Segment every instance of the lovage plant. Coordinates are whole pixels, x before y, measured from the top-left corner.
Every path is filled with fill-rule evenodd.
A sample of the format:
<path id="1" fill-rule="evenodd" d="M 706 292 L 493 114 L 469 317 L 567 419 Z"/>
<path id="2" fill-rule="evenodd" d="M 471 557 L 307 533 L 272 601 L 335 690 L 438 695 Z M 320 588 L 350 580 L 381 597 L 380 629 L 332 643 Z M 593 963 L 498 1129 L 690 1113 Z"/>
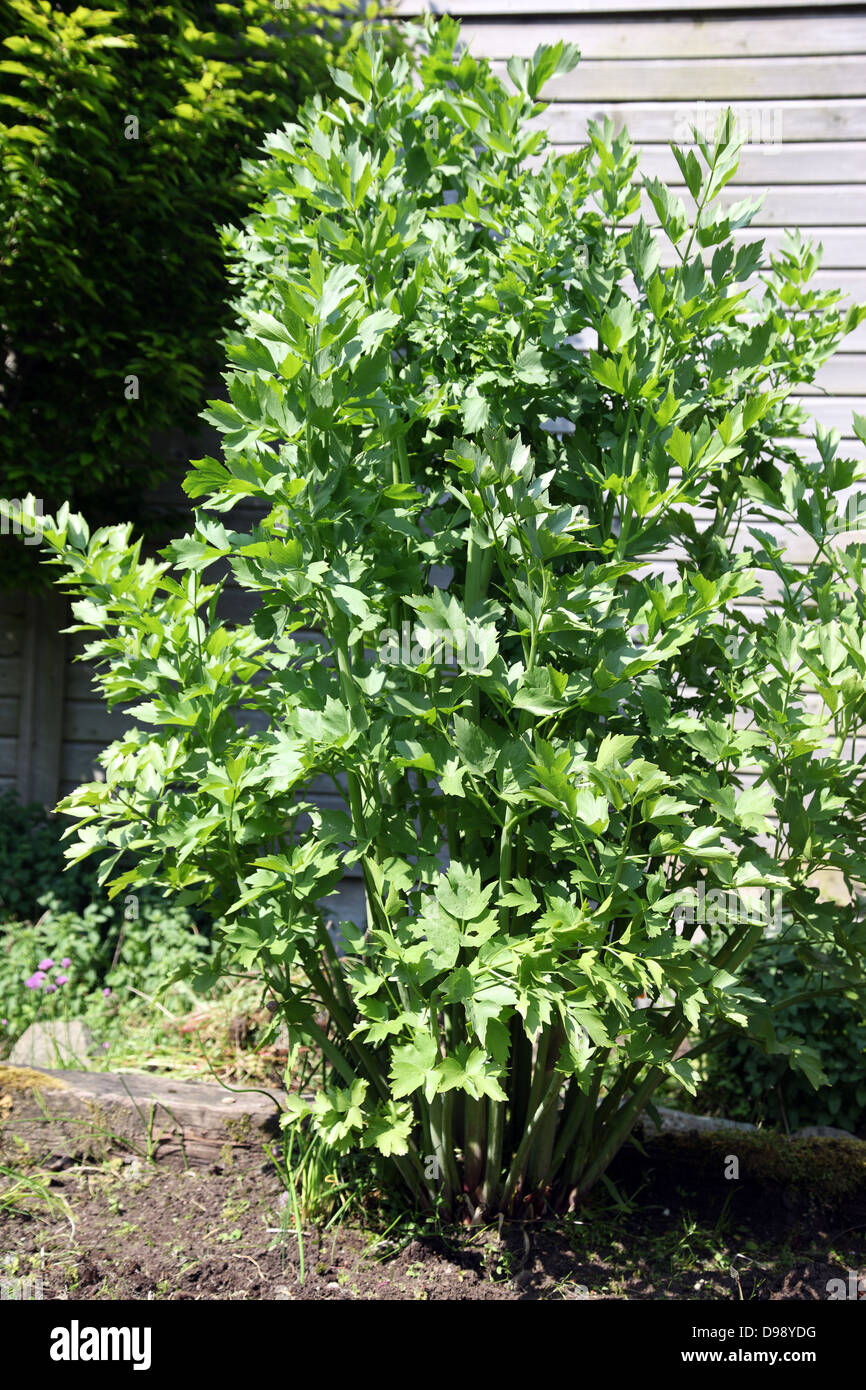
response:
<path id="1" fill-rule="evenodd" d="M 682 1050 L 701 1023 L 701 1047 L 737 1027 L 779 1049 L 772 1012 L 737 976 L 758 942 L 779 940 L 816 959 L 831 938 L 850 981 L 862 983 L 862 914 L 820 905 L 813 874 L 832 865 L 855 883 L 866 871 L 863 782 L 849 745 L 866 706 L 866 636 L 861 547 L 834 543 L 839 494 L 864 476 L 831 433 L 803 440 L 807 416 L 793 398 L 862 315 L 808 285 L 817 257 L 797 239 L 767 265 L 760 242 L 740 244 L 756 204 L 721 205 L 737 159 L 731 124 L 677 156 L 694 214 L 656 180 L 641 184 L 627 137 L 591 126 L 586 149 L 553 158 L 536 120 L 542 83 L 577 60 L 559 45 L 508 65 L 508 81 L 458 50 L 456 24 L 429 25 L 417 70 L 365 47 L 337 78 L 343 98 L 313 103 L 268 142 L 257 215 L 234 238 L 239 321 L 228 347 L 227 399 L 210 403 L 225 457 L 195 463 L 185 488 L 201 504 L 194 529 L 155 562 L 122 526 L 96 532 L 65 512 L 42 523 L 110 703 L 134 701 L 135 728 L 103 755 L 104 774 L 63 803 L 78 822 L 71 857 L 102 851 L 115 893 L 146 880 L 214 913 L 224 968 L 259 969 L 292 1037 L 322 1058 L 318 1093 L 291 1108 L 333 1146 L 368 1148 L 412 1202 L 504 1212 L 574 1202 L 598 1180 L 665 1078 L 692 1086 L 698 1049 Z M 351 868 L 363 875 L 368 923 L 330 936 L 319 903 Z M 227 574 L 255 600 L 253 621 L 234 625 L 219 616 Z M 255 502 L 262 520 L 241 534 L 225 521 L 235 504 Z M 810 540 L 809 563 L 785 558 L 785 526 Z M 820 1080 L 807 1048 L 793 1058 Z"/>

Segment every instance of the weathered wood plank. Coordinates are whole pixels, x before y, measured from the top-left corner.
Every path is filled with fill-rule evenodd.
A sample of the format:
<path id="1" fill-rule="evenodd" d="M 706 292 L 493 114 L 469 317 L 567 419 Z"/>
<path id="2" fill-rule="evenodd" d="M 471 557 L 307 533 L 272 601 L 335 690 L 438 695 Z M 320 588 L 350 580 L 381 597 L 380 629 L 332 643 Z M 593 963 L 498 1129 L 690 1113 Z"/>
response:
<path id="1" fill-rule="evenodd" d="M 861 226 L 866 224 L 866 186 L 852 183 L 828 185 L 818 188 L 807 185 L 768 187 L 766 183 L 753 186 L 737 182 L 725 188 L 719 196 L 719 207 L 726 207 L 747 197 L 764 197 L 755 225 L 763 227 L 802 227 L 818 225 L 829 226 Z M 670 183 L 671 191 L 682 198 L 688 208 L 694 210 L 694 204 L 684 186 Z"/>
<path id="2" fill-rule="evenodd" d="M 82 782 L 94 780 L 104 780 L 104 773 L 98 763 L 98 757 L 111 740 L 101 737 L 99 741 L 85 742 L 65 742 L 63 746 L 60 773 L 60 784 L 76 786 Z"/>
<path id="3" fill-rule="evenodd" d="M 68 605 L 63 595 L 53 590 L 44 595 L 28 595 L 27 601 L 17 744 L 17 783 L 19 796 L 26 801 L 38 801 L 53 807 L 58 794 L 61 754 L 64 692 L 65 644 L 61 629 L 68 624 Z"/>
<path id="4" fill-rule="evenodd" d="M 860 324 L 860 328 L 855 328 L 852 333 L 845 338 L 845 353 L 861 353 L 866 352 L 866 324 Z M 844 273 L 849 275 L 849 270 Z"/>
<path id="5" fill-rule="evenodd" d="M 9 612 L 0 615 L 0 661 L 19 657 L 24 645 L 25 619 L 23 612 Z"/>
<path id="6" fill-rule="evenodd" d="M 120 737 L 129 729 L 135 726 L 135 721 L 118 709 L 109 711 L 102 702 L 94 700 L 69 699 L 65 700 L 63 736 L 65 742 L 101 742 L 105 745 Z"/>
<path id="7" fill-rule="evenodd" d="M 17 778 L 17 737 L 0 737 L 0 777 L 7 779 Z"/>
<path id="8" fill-rule="evenodd" d="M 0 737 L 10 737 L 15 738 L 17 734 L 19 715 L 19 700 L 15 697 L 0 697 Z"/>
<path id="9" fill-rule="evenodd" d="M 604 102 L 553 102 L 532 123 L 547 129 L 554 143 L 581 143 L 588 123 L 610 116 L 616 130 L 627 129 L 634 142 L 645 144 L 674 142 L 685 143 L 691 140 L 691 126 L 714 129 L 719 116 L 730 106 L 744 134 L 749 133 L 753 139 L 779 138 L 796 142 L 866 140 L 866 99 L 841 97 L 815 101 L 811 99 L 781 99 L 768 104 L 719 100 L 634 102 L 619 100 Z"/>
<path id="10" fill-rule="evenodd" d="M 741 150 L 736 183 L 769 186 L 806 183 L 810 185 L 837 184 L 843 177 L 850 183 L 866 183 L 866 141 L 845 142 L 811 142 L 755 145 Z M 668 183 L 680 181 L 682 176 L 672 150 L 662 145 L 635 146 L 639 161 L 639 170 L 642 176 L 659 178 Z"/>
<path id="11" fill-rule="evenodd" d="M 17 696 L 20 688 L 21 674 L 21 662 L 20 657 L 8 657 L 0 656 L 0 696 Z"/>
<path id="12" fill-rule="evenodd" d="M 866 97 L 866 65 L 859 54 L 832 57 L 764 58 L 683 60 L 675 56 L 664 60 L 608 62 L 589 60 L 573 71 L 552 80 L 544 91 L 550 101 L 621 101 L 625 93 L 634 101 L 718 100 L 726 102 L 774 98 L 833 98 L 844 92 L 847 97 Z M 492 67 L 503 78 L 507 77 L 506 64 L 496 59 Z"/>
<path id="13" fill-rule="evenodd" d="M 840 289 L 859 303 L 866 301 L 866 269 L 856 269 L 830 270 L 822 269 L 817 272 L 810 283 L 816 288 L 822 290 L 831 290 Z M 853 348 L 853 335 L 848 340 Z"/>
<path id="14" fill-rule="evenodd" d="M 264 1140 L 278 1132 L 279 1111 L 285 1098 L 281 1091 L 231 1093 L 219 1085 L 136 1073 L 115 1074 L 96 1071 L 36 1068 L 41 1079 L 35 1086 L 26 1044 L 35 1049 L 38 1041 L 31 1036 L 15 1052 L 17 1066 L 0 1066 L 0 1086 L 12 1090 L 15 1098 L 7 1118 L 17 1138 L 36 1153 L 56 1152 L 105 1158 L 112 1150 L 129 1151 L 146 1142 L 149 1156 L 155 1160 L 181 1158 L 186 1168 L 212 1162 L 228 1151 L 232 1162 L 243 1162 L 246 1154 L 260 1165 Z M 16 1085 L 16 1076 L 27 1075 L 28 1086 Z"/>
<path id="15" fill-rule="evenodd" d="M 811 228 L 801 226 L 802 234 L 817 246 L 823 247 L 823 265 L 826 270 L 835 269 L 859 270 L 866 266 L 866 227 L 852 228 Z M 782 249 L 785 238 L 785 229 L 753 227 L 734 231 L 732 238 L 736 246 L 763 240 L 766 256 L 775 254 Z M 677 261 L 676 252 L 666 241 L 657 224 L 654 209 L 647 198 L 647 207 L 644 213 L 645 219 L 659 234 L 662 247 L 662 264 L 673 264 Z M 712 258 L 712 248 L 708 248 L 708 259 Z"/>
<path id="16" fill-rule="evenodd" d="M 804 395 L 823 390 L 839 395 L 849 395 L 866 394 L 866 355 L 862 354 L 839 352 L 818 372 L 814 386 L 803 388 Z"/>
<path id="17" fill-rule="evenodd" d="M 741 150 L 738 170 L 735 178 L 736 184 L 769 185 L 777 186 L 806 183 L 810 185 L 837 184 L 843 178 L 850 183 L 866 183 L 866 141 L 845 142 L 811 142 L 758 145 Z M 639 172 L 643 177 L 661 179 L 667 183 L 679 182 L 682 176 L 672 150 L 662 145 L 635 146 L 639 161 Z"/>
<path id="18" fill-rule="evenodd" d="M 536 0 L 519 0 L 509 6 L 509 13 L 532 19 L 540 12 L 547 14 L 583 15 L 596 18 L 625 12 L 666 14 L 676 12 L 719 11 L 721 0 Z M 491 17 L 501 18 L 504 0 L 396 0 L 393 7 L 396 16 L 409 18 L 428 12 L 439 14 L 447 13 L 459 18 Z M 855 0 L 761 0 L 761 9 L 859 9 Z M 726 0 L 724 8 L 728 10 L 752 10 L 756 8 L 755 0 Z"/>
<path id="19" fill-rule="evenodd" d="M 863 415 L 866 411 L 866 396 L 845 396 L 829 397 L 799 395 L 791 398 L 798 401 L 809 411 L 812 418 L 827 427 L 838 429 L 842 437 L 851 437 L 853 433 L 851 422 L 852 413 Z"/>
<path id="20" fill-rule="evenodd" d="M 684 59 L 804 56 L 866 53 L 866 16 L 856 13 L 828 17 L 796 16 L 782 20 L 776 15 L 738 14 L 730 18 L 695 20 L 664 18 L 618 21 L 566 17 L 555 22 L 540 18 L 529 23 L 511 22 L 508 8 L 502 5 L 502 18 L 492 22 L 462 24 L 462 38 L 473 55 L 501 59 L 532 56 L 538 44 L 572 43 L 580 49 L 583 60 L 613 60 Z M 535 13 L 547 9 L 542 0 Z"/>
<path id="21" fill-rule="evenodd" d="M 98 689 L 94 682 L 92 668 L 84 663 L 74 662 L 67 665 L 66 678 L 66 699 L 80 701 L 95 700 L 99 699 Z"/>

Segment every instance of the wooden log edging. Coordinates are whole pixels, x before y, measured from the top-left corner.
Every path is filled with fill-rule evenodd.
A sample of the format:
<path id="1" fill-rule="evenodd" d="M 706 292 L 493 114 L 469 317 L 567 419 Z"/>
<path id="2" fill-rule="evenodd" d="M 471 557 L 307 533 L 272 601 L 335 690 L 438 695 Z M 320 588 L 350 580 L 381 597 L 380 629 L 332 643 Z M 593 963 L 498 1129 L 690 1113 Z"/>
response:
<path id="1" fill-rule="evenodd" d="M 285 1094 L 277 1089 L 248 1090 L 160 1075 L 25 1068 L 0 1064 L 0 1152 L 8 1149 L 6 1130 L 12 1142 L 27 1142 L 34 1160 L 44 1156 L 105 1157 L 118 1152 L 157 1161 L 176 1156 L 190 1166 L 262 1156 L 263 1145 L 277 1136 Z"/>

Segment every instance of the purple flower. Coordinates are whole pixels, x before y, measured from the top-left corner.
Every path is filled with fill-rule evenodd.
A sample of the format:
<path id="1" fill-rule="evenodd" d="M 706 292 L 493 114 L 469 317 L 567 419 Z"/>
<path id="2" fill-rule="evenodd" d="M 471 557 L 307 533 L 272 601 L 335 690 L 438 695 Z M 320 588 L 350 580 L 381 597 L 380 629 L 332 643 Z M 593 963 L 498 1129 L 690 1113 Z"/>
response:
<path id="1" fill-rule="evenodd" d="M 112 994 L 111 988 L 105 987 L 102 992 L 103 996 L 107 998 Z"/>
<path id="2" fill-rule="evenodd" d="M 56 984 L 58 987 L 63 985 L 68 982 L 68 976 L 64 974 L 59 974 L 56 977 Z"/>
<path id="3" fill-rule="evenodd" d="M 29 989 L 41 989 L 45 982 L 46 975 L 39 969 L 25 981 L 25 986 Z"/>
<path id="4" fill-rule="evenodd" d="M 71 964 L 71 958 L 65 957 L 61 960 L 60 964 L 62 968 L 68 968 Z"/>
<path id="5" fill-rule="evenodd" d="M 46 958 L 38 963 L 37 970 L 39 972 L 44 972 L 53 968 L 54 964 L 53 960 L 50 958 Z"/>
<path id="6" fill-rule="evenodd" d="M 45 992 L 48 993 L 56 992 L 57 986 L 51 983 L 49 983 L 45 988 Z"/>

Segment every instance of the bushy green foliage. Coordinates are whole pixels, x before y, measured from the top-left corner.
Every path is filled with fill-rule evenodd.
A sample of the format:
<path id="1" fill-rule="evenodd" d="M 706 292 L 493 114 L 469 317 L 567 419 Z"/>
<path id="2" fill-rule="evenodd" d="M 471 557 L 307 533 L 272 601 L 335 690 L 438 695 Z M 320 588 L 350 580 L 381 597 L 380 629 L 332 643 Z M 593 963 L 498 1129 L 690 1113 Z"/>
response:
<path id="1" fill-rule="evenodd" d="M 866 1127 L 866 1022 L 862 992 L 845 956 L 835 949 L 814 957 L 788 946 L 774 943 L 771 949 L 757 952 L 744 971 L 744 983 L 776 1010 L 775 1042 L 771 1053 L 756 1040 L 739 1034 L 724 1037 L 706 1056 L 706 1082 L 698 1094 L 704 1102 L 720 1107 L 727 1116 L 793 1130 L 812 1125 L 836 1126 L 862 1136 Z M 828 1083 L 816 1092 L 802 1073 L 789 1067 L 788 1046 L 812 1052 Z M 847 978 L 850 994 L 839 991 Z"/>
<path id="2" fill-rule="evenodd" d="M 49 895 L 44 901 L 42 913 L 36 922 L 5 922 L 0 925 L 0 1047 L 13 1042 L 35 1020 L 49 1018 L 85 1018 L 100 1025 L 101 1034 L 110 1029 L 118 1010 L 136 1003 L 141 995 L 154 997 L 179 971 L 204 969 L 212 955 L 208 937 L 197 931 L 190 912 L 166 901 L 156 892 L 146 889 L 130 897 L 123 912 L 104 897 L 89 904 L 81 912 L 71 911 Z M 43 961 L 53 962 L 40 979 L 38 968 Z"/>
<path id="3" fill-rule="evenodd" d="M 97 520 L 137 515 L 142 491 L 174 467 L 167 430 L 194 430 L 203 395 L 214 387 L 222 357 L 217 343 L 228 322 L 226 280 L 217 227 L 242 216 L 250 194 L 240 166 L 260 145 L 265 132 L 291 117 L 301 99 L 329 84 L 328 65 L 361 27 L 338 15 L 331 0 L 313 7 L 291 0 L 276 10 L 269 0 L 241 0 L 221 5 L 185 0 L 156 3 L 122 0 L 110 6 L 41 0 L 10 0 L 0 8 L 0 471 L 7 496 L 34 492 L 52 509 L 71 498 Z M 3 542 L 8 583 L 29 553 Z"/>
<path id="4" fill-rule="evenodd" d="M 22 804 L 11 790 L 0 795 L 0 921 L 17 920 L 34 921 L 44 911 L 39 899 L 50 894 L 63 909 L 80 912 L 96 894 L 98 883 L 98 865 L 88 862 L 71 867 L 65 863 L 62 836 L 68 827 L 65 821 L 51 814 L 39 803 Z"/>
<path id="5" fill-rule="evenodd" d="M 695 218 L 657 181 L 645 185 L 663 231 L 636 220 L 642 189 L 627 137 L 592 125 L 586 149 L 554 159 L 533 125 L 542 82 L 577 56 L 558 47 L 509 65 L 510 84 L 456 49 L 457 25 L 441 21 L 416 72 L 373 47 L 358 50 L 335 103 L 316 101 L 268 143 L 260 209 L 238 241 L 241 330 L 229 342 L 228 400 L 210 404 L 225 456 L 196 463 L 185 485 L 207 508 L 161 563 L 144 560 L 128 526 L 95 532 L 65 509 L 44 528 L 109 702 L 136 700 L 137 727 L 104 754 L 104 780 L 83 786 L 63 804 L 78 823 L 70 854 L 133 855 L 112 891 L 151 880 L 225 918 L 220 958 L 260 969 L 294 1041 L 320 1050 L 328 1073 L 307 1120 L 327 1143 L 373 1151 L 412 1201 L 510 1211 L 574 1201 L 597 1181 L 663 1079 L 694 1087 L 694 1061 L 676 1054 L 696 1027 L 747 1027 L 773 1044 L 775 1017 L 740 974 L 780 909 L 785 936 L 816 948 L 832 940 L 862 979 L 862 914 L 821 905 L 809 878 L 828 864 L 850 878 L 866 874 L 863 782 L 848 741 L 866 709 L 866 631 L 862 547 L 834 545 L 839 493 L 865 476 L 829 433 L 797 446 L 808 418 L 789 398 L 864 315 L 808 285 L 818 259 L 797 239 L 767 266 L 761 243 L 736 245 L 757 204 L 719 205 L 738 158 L 730 123 L 677 157 L 699 211 Z M 317 905 L 353 863 L 365 876 L 367 931 L 343 922 L 339 956 Z M 211 566 L 226 566 L 260 604 L 249 626 L 221 622 Z M 795 522 L 814 540 L 817 558 L 804 569 L 787 560 L 777 528 Z M 233 532 L 219 515 L 252 498 L 268 513 L 250 533 Z M 343 795 L 344 810 L 318 810 L 313 792 L 325 784 Z M 767 589 L 775 601 L 758 622 L 747 602 Z M 790 1056 L 819 1080 L 810 1052 Z"/>

